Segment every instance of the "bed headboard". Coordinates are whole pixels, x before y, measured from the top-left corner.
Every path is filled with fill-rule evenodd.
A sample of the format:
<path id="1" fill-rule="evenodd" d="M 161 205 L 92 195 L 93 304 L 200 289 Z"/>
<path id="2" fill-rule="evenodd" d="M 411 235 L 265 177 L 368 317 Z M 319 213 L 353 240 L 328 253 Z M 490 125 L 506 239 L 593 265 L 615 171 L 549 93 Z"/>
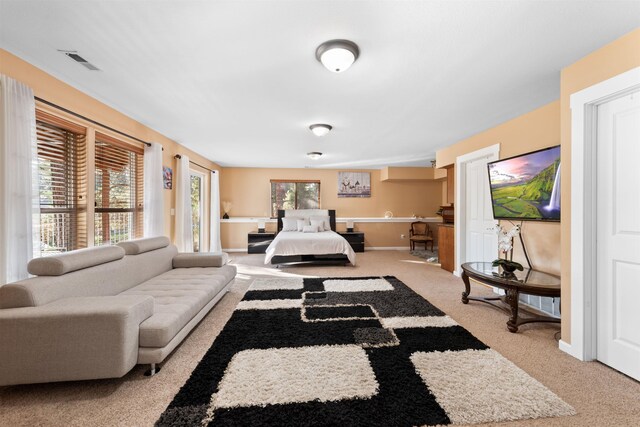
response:
<path id="1" fill-rule="evenodd" d="M 335 232 L 336 230 L 336 217 L 335 210 L 326 210 L 327 213 L 325 215 L 329 214 L 330 220 L 330 224 L 331 230 Z M 282 219 L 285 215 L 285 210 L 278 210 L 277 225 L 277 232 L 281 231 L 283 227 Z M 295 213 L 294 215 L 291 216 L 295 216 Z"/>

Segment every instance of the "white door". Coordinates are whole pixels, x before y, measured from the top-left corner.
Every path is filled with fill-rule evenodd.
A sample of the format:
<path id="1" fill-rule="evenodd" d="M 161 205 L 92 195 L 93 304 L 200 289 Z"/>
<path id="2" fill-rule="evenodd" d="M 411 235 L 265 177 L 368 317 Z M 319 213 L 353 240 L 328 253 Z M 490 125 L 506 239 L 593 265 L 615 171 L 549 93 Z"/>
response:
<path id="1" fill-rule="evenodd" d="M 496 222 L 493 217 L 487 168 L 487 163 L 491 161 L 488 156 L 479 159 L 467 162 L 465 174 L 466 180 L 466 203 L 465 207 L 466 221 L 466 259 L 461 262 L 484 261 L 494 261 L 497 257 L 497 235 L 495 231 Z"/>
<path id="2" fill-rule="evenodd" d="M 598 106 L 597 123 L 597 285 L 597 359 L 640 381 L 640 166 L 640 90 Z"/>

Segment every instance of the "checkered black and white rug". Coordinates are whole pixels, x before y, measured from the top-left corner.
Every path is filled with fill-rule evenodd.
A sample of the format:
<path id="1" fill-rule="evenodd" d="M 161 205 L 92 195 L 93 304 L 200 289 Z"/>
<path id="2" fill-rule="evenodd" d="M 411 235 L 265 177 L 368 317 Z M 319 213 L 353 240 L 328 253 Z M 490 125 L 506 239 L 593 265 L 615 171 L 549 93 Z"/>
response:
<path id="1" fill-rule="evenodd" d="M 481 423 L 544 417 L 573 415 L 575 411 L 547 388 L 473 336 L 453 320 L 393 276 L 349 278 L 259 278 L 254 281 L 225 327 L 157 423 L 158 426 L 189 425 L 253 426 L 312 425 L 337 426 L 402 426 Z"/>

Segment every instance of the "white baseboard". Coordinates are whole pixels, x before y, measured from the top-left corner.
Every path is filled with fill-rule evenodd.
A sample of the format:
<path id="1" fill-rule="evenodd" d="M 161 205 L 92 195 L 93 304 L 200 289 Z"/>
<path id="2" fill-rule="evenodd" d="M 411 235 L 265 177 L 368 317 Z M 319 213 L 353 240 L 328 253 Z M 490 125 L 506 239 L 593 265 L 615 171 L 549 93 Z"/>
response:
<path id="1" fill-rule="evenodd" d="M 570 344 L 562 340 L 559 340 L 559 349 L 564 352 L 580 360 L 584 360 L 580 351 Z"/>
<path id="2" fill-rule="evenodd" d="M 227 249 L 223 248 L 222 251 L 225 252 L 247 252 L 247 250 L 246 248 L 232 249 Z"/>
<path id="3" fill-rule="evenodd" d="M 365 246 L 365 251 L 371 250 L 375 251 L 380 250 L 394 250 L 405 251 L 409 251 L 410 248 L 408 246 L 394 247 L 371 247 L 367 246 L 366 248 Z"/>

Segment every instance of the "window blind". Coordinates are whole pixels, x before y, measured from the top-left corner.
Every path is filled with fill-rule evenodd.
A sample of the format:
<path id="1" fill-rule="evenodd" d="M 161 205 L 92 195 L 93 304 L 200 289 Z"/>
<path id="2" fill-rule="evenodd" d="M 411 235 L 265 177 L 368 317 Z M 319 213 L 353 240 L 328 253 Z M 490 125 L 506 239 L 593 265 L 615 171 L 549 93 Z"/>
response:
<path id="1" fill-rule="evenodd" d="M 44 255 L 64 252 L 87 246 L 86 211 L 86 140 L 84 129 L 60 119 L 52 120 L 46 113 L 36 112 L 37 155 L 39 179 L 40 229 L 41 253 Z"/>
<path id="2" fill-rule="evenodd" d="M 104 134 L 96 133 L 95 154 L 95 220 L 94 241 L 95 245 L 112 244 L 142 236 L 143 230 L 143 159 L 142 150 L 129 145 Z"/>

